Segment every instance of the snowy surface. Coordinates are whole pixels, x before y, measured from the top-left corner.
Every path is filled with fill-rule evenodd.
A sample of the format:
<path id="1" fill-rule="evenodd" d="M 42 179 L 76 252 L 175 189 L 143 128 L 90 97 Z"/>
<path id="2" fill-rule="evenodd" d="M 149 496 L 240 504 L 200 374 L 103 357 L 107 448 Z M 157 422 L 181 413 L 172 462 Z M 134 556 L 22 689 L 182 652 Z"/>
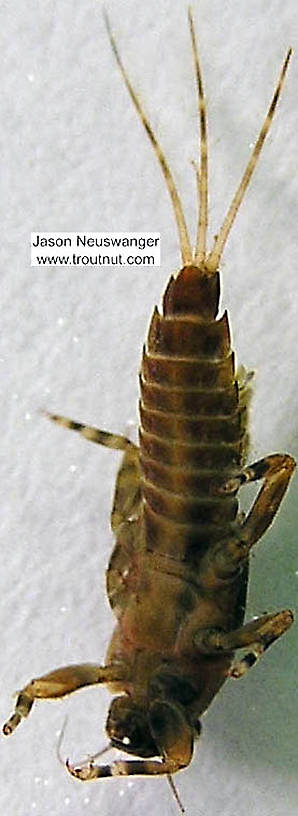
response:
<path id="1" fill-rule="evenodd" d="M 11 693 L 32 677 L 69 662 L 102 661 L 114 622 L 105 597 L 105 567 L 112 547 L 109 512 L 118 457 L 50 424 L 40 413 L 45 408 L 124 434 L 136 417 L 137 380 L 140 352 L 152 308 L 179 259 L 174 220 L 159 168 L 123 86 L 104 28 L 100 2 L 89 0 L 17 0 L 16 4 L 3 0 L 0 13 L 2 122 L 1 126 L 3 189 L 1 252 L 1 433 L 2 537 L 1 560 L 1 721 L 11 712 Z M 193 3 L 208 102 L 211 162 L 211 236 L 218 229 L 266 110 L 287 46 L 297 46 L 279 110 L 258 169 L 226 249 L 223 263 L 224 303 L 229 307 L 238 359 L 257 372 L 252 423 L 253 458 L 280 449 L 297 455 L 297 132 L 298 29 L 296 0 L 201 0 Z M 244 680 L 228 684 L 204 719 L 204 735 L 190 769 L 176 779 L 188 816 L 289 816 L 297 814 L 297 627 L 284 638 Z M 109 816 L 176 814 L 176 806 L 165 780 L 125 779 L 84 785 L 67 777 L 56 758 L 57 733 L 67 712 L 68 719 L 62 753 L 78 760 L 104 745 L 104 723 L 110 696 L 102 689 L 89 689 L 64 702 L 42 702 L 11 739 L 1 741 L 0 810 L 6 816 Z M 124 60 L 172 165 L 193 232 L 195 227 L 195 180 L 191 162 L 197 151 L 196 101 L 185 0 L 107 0 L 106 5 Z M 160 269 L 39 269 L 29 267 L 30 230 L 85 230 L 160 230 L 163 262 Z M 297 528 L 297 482 L 293 484 L 278 519 L 254 557 L 248 615 L 295 605 L 298 585 Z"/>

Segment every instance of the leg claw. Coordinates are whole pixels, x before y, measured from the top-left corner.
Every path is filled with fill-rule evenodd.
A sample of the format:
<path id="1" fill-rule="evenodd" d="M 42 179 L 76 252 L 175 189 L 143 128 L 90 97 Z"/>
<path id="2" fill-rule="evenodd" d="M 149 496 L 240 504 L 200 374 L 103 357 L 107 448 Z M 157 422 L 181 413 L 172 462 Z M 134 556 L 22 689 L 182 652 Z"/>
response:
<path id="1" fill-rule="evenodd" d="M 87 781 L 96 778 L 97 774 L 94 771 L 94 764 L 90 761 L 86 767 L 76 767 L 70 764 L 69 758 L 67 759 L 65 764 L 66 768 L 70 775 L 82 781 Z"/>

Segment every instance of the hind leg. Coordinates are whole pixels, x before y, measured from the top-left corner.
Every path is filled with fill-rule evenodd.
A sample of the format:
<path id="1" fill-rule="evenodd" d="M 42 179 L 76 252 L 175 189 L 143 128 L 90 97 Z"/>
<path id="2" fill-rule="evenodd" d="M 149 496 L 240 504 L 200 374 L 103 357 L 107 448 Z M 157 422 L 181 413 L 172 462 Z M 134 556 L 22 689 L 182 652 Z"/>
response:
<path id="1" fill-rule="evenodd" d="M 294 459 L 287 454 L 273 454 L 256 462 L 242 471 L 233 478 L 229 480 L 219 492 L 226 493 L 235 493 L 243 484 L 262 479 L 264 483 L 256 498 L 250 511 L 240 526 L 235 536 L 217 546 L 209 555 L 206 565 L 213 575 L 215 580 L 219 577 L 224 578 L 232 574 L 247 558 L 251 549 L 263 535 L 272 523 L 281 503 L 296 465 Z"/>
<path id="2" fill-rule="evenodd" d="M 256 462 L 243 470 L 238 476 L 225 486 L 225 492 L 229 492 L 229 489 L 235 490 L 235 482 L 238 482 L 238 487 L 246 483 L 256 481 L 263 479 L 264 483 L 252 507 L 241 528 L 241 537 L 242 541 L 246 542 L 249 549 L 259 540 L 271 524 L 279 507 L 288 486 L 291 477 L 296 466 L 295 460 L 287 454 L 273 454 Z"/>
<path id="3" fill-rule="evenodd" d="M 60 415 L 51 413 L 46 411 L 45 415 L 54 422 L 62 427 L 75 431 L 81 435 L 89 441 L 102 445 L 111 449 L 125 451 L 129 448 L 137 448 L 127 437 L 95 428 L 73 420 L 67 417 Z"/>
<path id="4" fill-rule="evenodd" d="M 139 448 L 126 437 L 95 428 L 75 421 L 63 416 L 55 414 L 47 413 L 46 415 L 57 424 L 61 426 L 77 432 L 89 441 L 96 443 L 113 450 L 119 450 L 124 452 L 121 464 L 117 474 L 111 518 L 111 526 L 114 533 L 122 522 L 129 520 L 137 512 L 140 500 L 140 481 Z"/>

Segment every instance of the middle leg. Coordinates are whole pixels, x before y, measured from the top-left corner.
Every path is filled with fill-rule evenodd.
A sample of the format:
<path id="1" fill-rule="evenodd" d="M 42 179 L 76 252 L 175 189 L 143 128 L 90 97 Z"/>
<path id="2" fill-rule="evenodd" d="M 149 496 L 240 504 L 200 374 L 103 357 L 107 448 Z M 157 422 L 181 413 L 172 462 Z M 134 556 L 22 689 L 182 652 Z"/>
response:
<path id="1" fill-rule="evenodd" d="M 235 630 L 229 632 L 225 632 L 217 629 L 203 630 L 197 632 L 194 638 L 195 646 L 199 651 L 209 655 L 214 655 L 227 652 L 232 652 L 237 649 L 241 648 L 246 650 L 245 656 L 239 661 L 233 664 L 229 671 L 229 676 L 236 678 L 243 676 L 249 668 L 253 666 L 256 662 L 273 643 L 290 628 L 294 620 L 294 613 L 290 610 L 285 610 L 278 613 L 264 615 L 257 619 L 252 620 Z"/>
<path id="2" fill-rule="evenodd" d="M 7 736 L 11 734 L 19 724 L 23 718 L 28 716 L 35 700 L 40 699 L 56 699 L 66 696 L 83 687 L 90 685 L 113 682 L 118 680 L 123 681 L 125 677 L 125 669 L 122 665 L 99 666 L 95 664 L 77 664 L 63 667 L 62 667 L 31 681 L 18 694 L 14 712 L 7 722 L 3 725 L 3 733 Z"/>

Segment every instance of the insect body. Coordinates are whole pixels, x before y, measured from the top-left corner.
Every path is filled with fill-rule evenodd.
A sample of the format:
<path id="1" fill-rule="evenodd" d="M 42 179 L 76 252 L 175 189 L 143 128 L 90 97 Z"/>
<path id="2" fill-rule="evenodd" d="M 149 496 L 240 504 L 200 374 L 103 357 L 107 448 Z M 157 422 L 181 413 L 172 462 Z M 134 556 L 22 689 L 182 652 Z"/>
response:
<path id="1" fill-rule="evenodd" d="M 208 208 L 208 169 L 205 101 L 193 22 L 189 12 L 190 29 L 198 89 L 200 128 L 200 170 L 197 174 L 199 206 L 198 231 L 194 253 L 190 243 L 181 203 L 168 163 L 129 80 L 107 21 L 110 42 L 125 82 L 156 153 L 172 199 L 180 240 L 182 267 L 176 276 L 171 277 L 164 293 L 162 313 L 154 309 L 141 365 L 140 434 L 139 448 L 125 437 L 94 429 L 55 414 L 50 417 L 59 424 L 80 432 L 89 440 L 124 452 L 117 479 L 111 521 L 116 542 L 107 573 L 108 596 L 118 621 L 103 665 L 89 664 L 65 666 L 31 682 L 19 693 L 14 712 L 2 730 L 10 735 L 38 698 L 59 698 L 87 685 L 106 683 L 115 694 L 106 720 L 110 746 L 139 757 L 132 760 L 117 760 L 107 765 L 91 762 L 76 768 L 68 764 L 69 773 L 82 780 L 121 775 L 170 775 L 189 764 L 200 729 L 200 718 L 227 677 L 241 677 L 276 639 L 290 627 L 294 617 L 290 609 L 243 623 L 250 551 L 273 521 L 296 464 L 288 454 L 274 454 L 245 467 L 247 443 L 247 384 L 236 375 L 227 313 L 218 316 L 220 289 L 218 266 L 227 237 L 253 172 L 275 110 L 290 57 L 288 53 L 265 120 L 239 186 L 209 255 L 206 251 Z M 263 486 L 246 518 L 238 510 L 237 492 L 245 482 L 263 480 Z M 234 661 L 234 651 L 244 648 L 244 657 Z"/>

